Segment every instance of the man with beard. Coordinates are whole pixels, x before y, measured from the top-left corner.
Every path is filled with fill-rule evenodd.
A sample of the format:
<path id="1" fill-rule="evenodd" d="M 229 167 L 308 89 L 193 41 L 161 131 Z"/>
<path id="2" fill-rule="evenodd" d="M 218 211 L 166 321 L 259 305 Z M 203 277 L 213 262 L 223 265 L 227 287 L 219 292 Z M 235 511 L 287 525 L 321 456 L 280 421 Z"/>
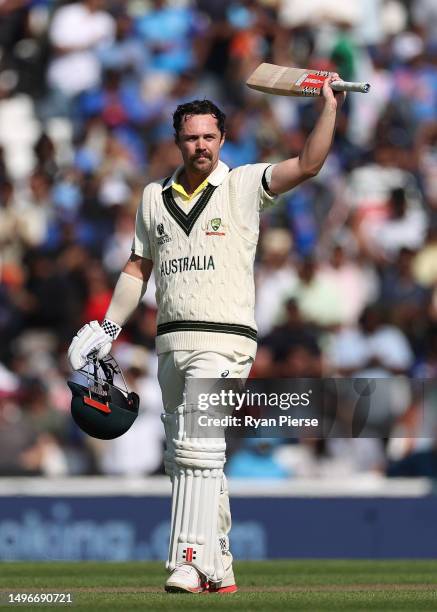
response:
<path id="1" fill-rule="evenodd" d="M 132 253 L 116 285 L 111 303 L 102 324 L 92 321 L 80 330 L 70 346 L 69 359 L 74 370 L 82 367 L 93 350 L 100 359 L 107 355 L 115 338 L 144 295 L 150 274 L 154 271 L 157 286 L 158 322 L 156 345 L 159 358 L 158 376 L 164 405 L 163 419 L 167 441 L 165 467 L 172 480 L 172 514 L 169 554 L 167 565 L 170 574 L 165 587 L 168 592 L 192 592 L 228 593 L 237 591 L 234 577 L 228 536 L 231 524 L 228 493 L 223 470 L 225 459 L 225 438 L 193 436 L 187 425 L 190 407 L 185 404 L 186 382 L 193 378 L 247 378 L 256 353 L 257 331 L 254 316 L 254 286 L 253 267 L 258 236 L 260 212 L 274 202 L 275 194 L 283 193 L 318 173 L 328 154 L 333 138 L 337 113 L 344 99 L 344 94 L 334 93 L 328 84 L 339 78 L 337 74 L 325 81 L 323 89 L 323 109 L 299 156 L 273 165 L 261 163 L 230 169 L 218 158 L 225 139 L 224 113 L 208 100 L 190 102 L 179 106 L 173 116 L 176 142 L 184 163 L 171 176 L 147 185 L 137 214 Z"/>

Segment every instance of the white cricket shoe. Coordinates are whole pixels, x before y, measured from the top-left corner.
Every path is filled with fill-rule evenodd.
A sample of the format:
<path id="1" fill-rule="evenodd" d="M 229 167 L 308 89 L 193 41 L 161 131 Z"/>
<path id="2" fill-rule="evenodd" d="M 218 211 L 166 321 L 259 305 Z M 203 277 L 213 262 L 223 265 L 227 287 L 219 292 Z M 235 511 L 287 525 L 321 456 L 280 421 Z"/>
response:
<path id="1" fill-rule="evenodd" d="M 199 572 L 193 566 L 184 564 L 179 566 L 172 572 L 165 585 L 165 589 L 167 592 L 178 593 L 199 593 L 205 591 L 205 583 L 203 578 Z"/>

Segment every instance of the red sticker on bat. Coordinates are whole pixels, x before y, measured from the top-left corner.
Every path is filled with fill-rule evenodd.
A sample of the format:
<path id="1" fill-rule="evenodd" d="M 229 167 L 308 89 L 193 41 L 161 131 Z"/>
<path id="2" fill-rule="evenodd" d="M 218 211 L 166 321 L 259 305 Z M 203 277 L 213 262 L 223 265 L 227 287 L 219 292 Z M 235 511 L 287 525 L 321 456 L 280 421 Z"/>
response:
<path id="1" fill-rule="evenodd" d="M 302 88 L 305 87 L 309 87 L 319 89 L 323 88 L 323 84 L 327 77 L 328 76 L 323 76 L 315 74 L 309 74 L 305 76 L 305 80 L 299 84 Z"/>

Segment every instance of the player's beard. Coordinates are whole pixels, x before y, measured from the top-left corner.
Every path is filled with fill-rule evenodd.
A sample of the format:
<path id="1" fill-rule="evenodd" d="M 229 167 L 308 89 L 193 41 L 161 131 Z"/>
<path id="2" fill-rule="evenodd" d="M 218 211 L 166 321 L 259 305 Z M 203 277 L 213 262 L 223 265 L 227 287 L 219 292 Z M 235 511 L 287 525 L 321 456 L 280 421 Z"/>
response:
<path id="1" fill-rule="evenodd" d="M 206 154 L 202 156 L 196 155 L 191 158 L 191 166 L 193 170 L 197 173 L 205 174 L 206 175 L 210 173 L 213 166 L 213 162 L 211 154 Z"/>

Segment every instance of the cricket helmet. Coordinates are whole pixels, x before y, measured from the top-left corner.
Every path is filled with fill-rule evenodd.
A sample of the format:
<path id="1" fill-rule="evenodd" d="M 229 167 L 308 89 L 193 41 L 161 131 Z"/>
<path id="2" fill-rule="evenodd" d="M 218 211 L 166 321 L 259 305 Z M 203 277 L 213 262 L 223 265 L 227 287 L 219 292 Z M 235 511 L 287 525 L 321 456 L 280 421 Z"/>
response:
<path id="1" fill-rule="evenodd" d="M 133 392 L 129 392 L 121 370 L 113 356 L 109 355 L 101 360 L 91 356 L 83 368 L 78 371 L 85 380 L 83 385 L 73 381 L 67 381 L 72 392 L 71 413 L 73 418 L 76 423 L 84 432 L 93 437 L 106 440 L 117 438 L 127 432 L 134 422 L 138 415 L 139 405 L 139 396 Z M 123 383 L 123 387 L 114 385 L 114 375 L 119 375 Z"/>

